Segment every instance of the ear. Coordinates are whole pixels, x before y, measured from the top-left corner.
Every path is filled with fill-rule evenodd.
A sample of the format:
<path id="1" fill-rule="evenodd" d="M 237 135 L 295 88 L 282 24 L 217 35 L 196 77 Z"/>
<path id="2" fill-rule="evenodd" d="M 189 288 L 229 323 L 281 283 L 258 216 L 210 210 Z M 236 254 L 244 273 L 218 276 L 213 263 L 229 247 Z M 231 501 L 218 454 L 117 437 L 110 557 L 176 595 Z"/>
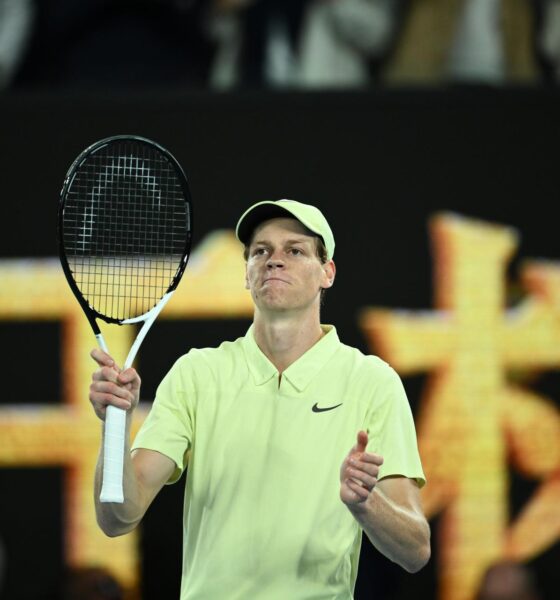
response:
<path id="1" fill-rule="evenodd" d="M 250 288 L 248 279 L 247 268 L 247 263 L 245 263 L 245 289 L 249 290 Z"/>
<path id="2" fill-rule="evenodd" d="M 336 272 L 336 267 L 334 262 L 332 259 L 326 263 L 322 266 L 324 273 L 323 282 L 320 288 L 327 289 L 333 286 L 335 278 Z"/>

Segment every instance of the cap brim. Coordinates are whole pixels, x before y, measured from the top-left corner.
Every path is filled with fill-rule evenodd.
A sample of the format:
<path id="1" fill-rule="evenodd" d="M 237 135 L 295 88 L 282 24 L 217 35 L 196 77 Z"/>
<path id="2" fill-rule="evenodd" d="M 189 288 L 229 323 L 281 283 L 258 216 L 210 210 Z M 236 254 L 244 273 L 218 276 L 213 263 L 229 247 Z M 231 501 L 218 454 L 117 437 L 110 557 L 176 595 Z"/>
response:
<path id="1" fill-rule="evenodd" d="M 252 235 L 256 227 L 263 222 L 270 219 L 287 216 L 291 218 L 298 219 L 291 212 L 271 202 L 272 203 L 261 203 L 244 215 L 237 226 L 236 235 L 241 242 L 246 245 L 250 243 Z"/>

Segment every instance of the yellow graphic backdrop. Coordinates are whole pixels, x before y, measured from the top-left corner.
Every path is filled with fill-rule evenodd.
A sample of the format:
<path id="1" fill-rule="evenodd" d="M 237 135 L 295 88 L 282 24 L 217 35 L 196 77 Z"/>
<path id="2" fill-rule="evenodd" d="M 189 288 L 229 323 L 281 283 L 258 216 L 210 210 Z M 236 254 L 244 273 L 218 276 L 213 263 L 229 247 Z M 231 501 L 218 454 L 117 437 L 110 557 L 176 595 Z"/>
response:
<path id="1" fill-rule="evenodd" d="M 89 383 L 95 366 L 88 353 L 96 343 L 86 318 L 70 290 L 57 259 L 43 260 L 0 260 L 0 319 L 13 321 L 60 320 L 63 332 L 62 363 L 63 399 L 59 406 L 26 405 L 0 407 L 0 467 L 45 466 L 64 466 L 66 472 L 65 495 L 65 551 L 67 564 L 77 566 L 93 565 L 107 567 L 132 593 L 138 587 L 139 579 L 138 539 L 136 533 L 116 538 L 108 538 L 99 529 L 95 521 L 92 488 L 93 474 L 99 448 L 101 425 L 87 401 Z M 191 258 L 184 280 L 159 318 L 183 318 L 252 317 L 252 305 L 250 297 L 244 289 L 244 266 L 239 243 L 230 231 L 212 233 L 199 247 Z M 117 361 L 123 362 L 135 334 L 133 326 L 106 326 L 103 331 L 109 348 Z M 135 414 L 134 433 L 145 416 L 148 408 L 141 405 Z"/>
<path id="2" fill-rule="evenodd" d="M 442 213 L 431 220 L 434 262 L 435 311 L 420 312 L 368 309 L 361 314 L 361 325 L 371 341 L 371 347 L 404 375 L 428 371 L 431 375 L 423 396 L 417 421 L 420 451 L 428 481 L 423 493 L 424 506 L 429 516 L 442 513 L 438 535 L 440 561 L 439 597 L 443 600 L 472 600 L 485 568 L 502 557 L 523 561 L 543 551 L 560 537 L 560 415 L 552 401 L 508 382 L 508 374 L 516 370 L 558 369 L 560 365 L 560 264 L 529 260 L 521 267 L 521 279 L 528 295 L 516 308 L 506 309 L 506 269 L 519 241 L 514 229 Z M 508 463 L 526 476 L 542 481 L 537 491 L 513 523 L 509 523 Z"/>
<path id="3" fill-rule="evenodd" d="M 430 373 L 429 385 L 424 391 L 417 424 L 421 454 L 429 482 L 422 492 L 427 515 L 442 513 L 437 533 L 440 563 L 439 597 L 444 600 L 471 600 L 486 566 L 503 557 L 525 560 L 543 551 L 560 537 L 560 417 L 552 402 L 510 382 L 507 374 L 513 371 L 557 369 L 560 365 L 560 265 L 529 260 L 522 267 L 520 276 L 527 295 L 516 308 L 506 308 L 506 270 L 519 242 L 516 230 L 447 214 L 432 219 L 431 231 L 434 247 L 435 309 L 425 312 L 367 309 L 361 313 L 360 324 L 367 335 L 373 352 L 387 359 L 403 376 L 420 372 Z M 105 537 L 95 524 L 92 494 L 92 477 L 99 447 L 100 425 L 86 399 L 93 363 L 89 357 L 94 337 L 64 278 L 57 259 L 43 260 L 8 260 L 0 262 L 0 319 L 12 321 L 59 320 L 63 326 L 62 363 L 63 398 L 60 405 L 1 406 L 0 411 L 0 467 L 29 466 L 65 466 L 65 551 L 68 565 L 105 565 L 133 592 L 139 584 L 138 540 L 135 534 L 113 539 Z M 249 318 L 253 312 L 250 297 L 243 287 L 244 276 L 240 248 L 231 231 L 211 234 L 191 257 L 185 279 L 160 318 Z M 513 523 L 509 523 L 508 463 L 526 476 L 542 482 L 537 492 Z M 107 342 L 115 358 L 122 362 L 133 338 L 134 327 L 104 327 Z M 140 424 L 148 409 L 142 405 L 136 413 L 135 428 Z"/>

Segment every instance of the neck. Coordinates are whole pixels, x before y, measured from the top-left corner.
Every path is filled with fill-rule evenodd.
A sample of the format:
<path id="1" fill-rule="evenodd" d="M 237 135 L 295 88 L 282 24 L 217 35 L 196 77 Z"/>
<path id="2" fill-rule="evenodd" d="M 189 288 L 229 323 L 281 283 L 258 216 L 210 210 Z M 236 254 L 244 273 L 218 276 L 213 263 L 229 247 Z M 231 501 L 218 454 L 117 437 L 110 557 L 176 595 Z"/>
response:
<path id="1" fill-rule="evenodd" d="M 284 371 L 316 343 L 324 334 L 317 314 L 304 320 L 287 316 L 279 317 L 272 320 L 263 318 L 257 310 L 254 319 L 254 332 L 255 340 L 260 349 L 274 365 L 280 373 Z"/>

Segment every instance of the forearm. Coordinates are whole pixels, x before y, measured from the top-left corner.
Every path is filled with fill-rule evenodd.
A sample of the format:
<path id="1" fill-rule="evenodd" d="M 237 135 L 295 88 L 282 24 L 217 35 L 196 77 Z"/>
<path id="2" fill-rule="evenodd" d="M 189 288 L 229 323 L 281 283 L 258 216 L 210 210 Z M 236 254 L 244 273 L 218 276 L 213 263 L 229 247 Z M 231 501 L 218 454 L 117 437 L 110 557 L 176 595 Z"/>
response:
<path id="1" fill-rule="evenodd" d="M 123 484 L 124 500 L 123 504 L 115 503 L 102 503 L 99 498 L 102 485 L 103 473 L 103 462 L 105 427 L 103 422 L 103 430 L 102 443 L 96 469 L 95 476 L 94 492 L 97 521 L 101 529 L 109 536 L 113 537 L 125 534 L 133 530 L 143 517 L 146 508 L 142 493 L 130 454 L 130 422 L 131 416 L 130 413 L 127 417 L 123 471 Z"/>
<path id="2" fill-rule="evenodd" d="M 385 495 L 377 486 L 362 503 L 349 505 L 348 508 L 363 529 L 373 545 L 385 556 L 411 573 L 418 571 L 426 564 L 430 556 L 430 528 L 424 516 L 419 512 L 399 506 Z"/>

